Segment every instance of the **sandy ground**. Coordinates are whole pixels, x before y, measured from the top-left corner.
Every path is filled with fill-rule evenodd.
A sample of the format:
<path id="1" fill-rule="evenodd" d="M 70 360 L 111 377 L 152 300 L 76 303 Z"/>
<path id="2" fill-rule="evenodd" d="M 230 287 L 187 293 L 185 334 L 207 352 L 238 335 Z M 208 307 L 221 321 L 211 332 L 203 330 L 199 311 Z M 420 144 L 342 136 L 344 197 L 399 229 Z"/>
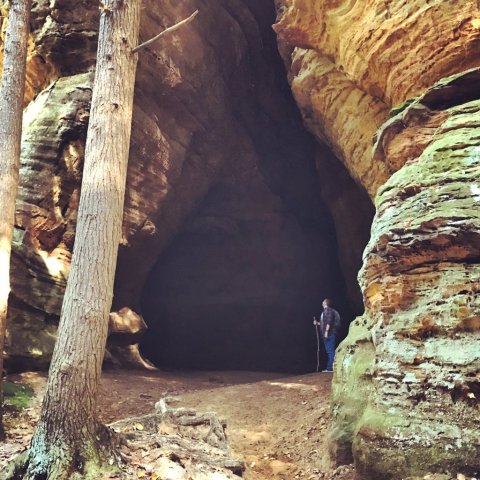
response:
<path id="1" fill-rule="evenodd" d="M 201 412 L 214 412 L 227 420 L 227 432 L 232 455 L 245 461 L 248 467 L 243 477 L 247 480 L 264 480 L 325 479 L 354 480 L 354 472 L 351 466 L 333 470 L 329 468 L 326 452 L 325 439 L 329 418 L 329 407 L 331 374 L 314 374 L 292 377 L 278 374 L 251 372 L 151 372 L 118 370 L 104 373 L 99 396 L 99 417 L 106 423 L 151 412 L 156 401 L 165 396 L 179 397 L 179 406 L 192 407 Z M 28 373 L 12 377 L 8 380 L 30 383 L 36 392 L 30 407 L 20 413 L 11 411 L 6 414 L 7 438 L 0 446 L 0 470 L 7 462 L 28 445 L 40 409 L 46 378 L 45 374 Z"/>

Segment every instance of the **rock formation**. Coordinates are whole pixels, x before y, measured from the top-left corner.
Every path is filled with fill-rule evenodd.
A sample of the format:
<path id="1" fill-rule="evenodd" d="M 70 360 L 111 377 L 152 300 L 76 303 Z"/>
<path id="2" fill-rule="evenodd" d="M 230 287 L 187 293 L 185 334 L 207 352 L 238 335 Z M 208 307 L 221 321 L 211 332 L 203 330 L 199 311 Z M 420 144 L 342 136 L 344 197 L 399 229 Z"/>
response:
<path id="1" fill-rule="evenodd" d="M 378 0 L 321 2 L 290 0 L 277 2 L 279 18 L 276 27 L 284 59 L 290 69 L 289 80 L 307 126 L 319 140 L 329 145 L 357 181 L 375 198 L 377 211 L 359 279 L 367 312 L 354 322 L 338 353 L 334 384 L 334 424 L 330 436 L 332 457 L 340 463 L 353 459 L 362 478 L 394 479 L 436 471 L 474 475 L 480 471 L 478 406 L 480 359 L 480 302 L 478 297 L 480 250 L 479 182 L 480 178 L 479 136 L 476 129 L 479 119 L 478 80 L 480 25 L 480 10 L 476 2 L 386 2 Z"/>
<path id="2" fill-rule="evenodd" d="M 113 311 L 128 307 L 141 314 L 150 328 L 142 346 L 153 361 L 198 368 L 215 366 L 303 371 L 315 368 L 315 338 L 310 318 L 318 311 L 321 296 L 334 296 L 347 319 L 352 311 L 361 311 L 355 281 L 361 251 L 368 236 L 337 246 L 335 234 L 345 223 L 341 217 L 333 220 L 321 197 L 321 189 L 327 190 L 327 171 L 318 178 L 315 169 L 316 146 L 304 129 L 289 89 L 271 26 L 275 17 L 274 4 L 232 0 L 218 4 L 193 0 L 180 4 L 147 2 L 141 30 L 143 41 L 199 7 L 201 13 L 189 27 L 140 53 L 122 242 L 119 257 Z M 69 1 L 36 2 L 33 14 L 20 188 L 16 223 L 8 353 L 10 368 L 35 368 L 47 366 L 53 345 L 72 250 L 82 171 L 83 149 L 88 121 L 99 2 L 85 1 L 81 10 L 71 10 Z M 370 221 L 369 203 L 353 183 L 349 183 L 349 200 L 339 200 L 338 191 L 325 196 L 344 213 L 361 198 L 366 213 L 355 217 L 366 232 Z M 331 170 L 343 185 L 351 181 L 343 170 Z M 344 255 L 339 268 L 337 247 L 355 254 Z M 203 342 L 198 342 L 196 332 L 212 331 Z M 111 343 L 122 343 L 116 334 Z"/>
<path id="3" fill-rule="evenodd" d="M 395 479 L 432 471 L 471 474 L 480 471 L 478 429 L 480 303 L 479 299 L 480 191 L 479 123 L 480 9 L 476 1 L 294 0 L 259 1 L 253 0 L 190 0 L 183 2 L 146 0 L 141 32 L 143 41 L 198 8 L 201 13 L 190 26 L 140 53 L 127 194 L 113 310 L 134 319 L 140 330 L 142 313 L 149 329 L 143 341 L 143 351 L 159 364 L 194 368 L 209 367 L 305 370 L 314 366 L 311 319 L 322 296 L 331 296 L 345 308 L 344 316 L 366 312 L 354 322 L 339 352 L 334 383 L 334 425 L 330 434 L 331 455 L 338 463 L 354 459 L 362 478 Z M 81 9 L 72 9 L 70 0 L 39 1 L 34 6 L 28 70 L 23 154 L 13 257 L 13 289 L 10 308 L 9 359 L 17 368 L 47 365 L 52 348 L 73 245 L 97 36 L 98 2 L 83 0 Z M 375 201 L 377 211 L 360 276 L 362 300 L 354 280 L 368 235 L 373 206 L 367 195 Z M 276 3 L 278 46 L 271 28 Z M 302 122 L 318 141 L 317 145 L 304 130 Z M 287 77 L 301 116 L 291 99 Z M 139 337 L 131 330 L 131 342 Z"/>

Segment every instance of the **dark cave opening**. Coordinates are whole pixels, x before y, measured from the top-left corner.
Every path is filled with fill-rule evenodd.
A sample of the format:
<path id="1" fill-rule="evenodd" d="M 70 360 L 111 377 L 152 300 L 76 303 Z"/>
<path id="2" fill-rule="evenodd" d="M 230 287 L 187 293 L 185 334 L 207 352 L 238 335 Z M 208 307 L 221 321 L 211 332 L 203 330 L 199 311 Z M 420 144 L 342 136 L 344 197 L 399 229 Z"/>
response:
<path id="1" fill-rule="evenodd" d="M 351 189 L 340 194 L 340 201 L 334 202 L 335 213 L 346 216 L 333 219 L 329 211 L 307 197 L 303 199 L 303 208 L 297 203 L 296 208 L 271 191 L 261 175 L 256 170 L 252 177 L 227 179 L 212 188 L 198 209 L 158 258 L 144 285 L 141 301 L 141 312 L 149 328 L 140 345 L 142 354 L 160 368 L 212 370 L 243 370 L 303 373 L 315 371 L 317 342 L 312 319 L 320 314 L 322 300 L 328 296 L 342 315 L 343 325 L 337 342 L 346 336 L 349 323 L 364 311 L 358 301 L 361 295 L 356 277 L 361 264 L 361 253 L 366 244 L 372 217 L 368 199 L 346 174 L 343 179 Z M 321 344 L 321 368 L 326 363 L 326 355 Z M 338 242 L 337 234 L 348 236 Z"/>
<path id="2" fill-rule="evenodd" d="M 312 317 L 320 313 L 322 300 L 328 296 L 342 315 L 344 325 L 340 337 L 345 337 L 350 320 L 362 313 L 361 296 L 356 279 L 373 214 L 370 199 L 352 180 L 342 165 L 307 133 L 289 87 L 285 67 L 278 52 L 272 25 L 275 17 L 273 5 L 245 1 L 252 16 L 237 19 L 250 47 L 241 58 L 236 74 L 228 77 L 228 103 L 230 112 L 219 130 L 225 145 L 233 143 L 227 159 L 203 200 L 182 224 L 181 228 L 160 253 L 144 284 L 141 301 L 141 312 L 149 328 L 140 345 L 142 354 L 160 368 L 219 370 L 247 370 L 301 373 L 315 371 L 317 343 Z M 321 345 L 321 367 L 326 362 L 326 355 Z M 210 133 L 216 133 L 212 123 Z"/>
<path id="3" fill-rule="evenodd" d="M 347 325 L 354 318 L 354 308 L 346 293 L 345 283 L 339 264 L 333 223 L 325 212 L 308 219 L 306 204 L 302 216 L 298 217 L 270 192 L 262 181 L 251 180 L 243 184 L 224 182 L 211 191 L 194 217 L 163 253 L 150 273 L 143 292 L 142 313 L 149 328 L 141 343 L 141 352 L 154 364 L 163 368 L 218 370 L 249 370 L 300 373 L 316 371 L 316 336 L 311 317 L 320 313 L 322 298 L 331 297 L 341 314 L 345 325 L 342 336 L 346 334 Z M 321 366 L 327 360 L 321 346 Z"/>

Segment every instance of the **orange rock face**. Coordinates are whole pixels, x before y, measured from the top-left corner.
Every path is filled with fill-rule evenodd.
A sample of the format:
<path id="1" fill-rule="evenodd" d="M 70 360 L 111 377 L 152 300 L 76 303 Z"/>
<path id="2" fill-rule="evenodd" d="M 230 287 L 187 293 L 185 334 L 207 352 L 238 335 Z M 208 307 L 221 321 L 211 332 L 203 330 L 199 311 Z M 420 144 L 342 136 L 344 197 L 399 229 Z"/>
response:
<path id="1" fill-rule="evenodd" d="M 275 27 L 287 62 L 291 64 L 290 78 L 294 94 L 303 113 L 306 124 L 317 137 L 330 145 L 355 178 L 374 196 L 377 189 L 393 172 L 391 166 L 372 161 L 371 152 L 372 139 L 376 131 L 387 118 L 390 109 L 421 93 L 440 79 L 478 65 L 480 60 L 478 45 L 480 38 L 480 8 L 475 0 L 459 2 L 414 0 L 406 2 L 386 2 L 382 0 L 367 0 L 360 2 L 329 0 L 320 2 L 300 0 L 283 0 L 278 3 L 279 18 Z"/>
<path id="2" fill-rule="evenodd" d="M 364 316 L 356 320 L 338 352 L 334 385 L 334 423 L 330 437 L 331 455 L 340 463 L 354 459 L 361 479 L 397 479 L 434 472 L 448 472 L 453 475 L 476 475 L 480 470 L 480 454 L 478 408 L 480 357 L 478 278 L 480 255 L 480 223 L 479 208 L 480 160 L 478 70 L 480 63 L 480 8 L 477 1 L 462 2 L 414 0 L 406 2 L 285 0 L 278 3 L 279 18 L 275 28 L 280 40 L 284 59 L 290 67 L 290 83 L 308 128 L 323 142 L 328 144 L 358 182 L 376 198 L 377 213 L 359 277 L 366 309 Z"/>

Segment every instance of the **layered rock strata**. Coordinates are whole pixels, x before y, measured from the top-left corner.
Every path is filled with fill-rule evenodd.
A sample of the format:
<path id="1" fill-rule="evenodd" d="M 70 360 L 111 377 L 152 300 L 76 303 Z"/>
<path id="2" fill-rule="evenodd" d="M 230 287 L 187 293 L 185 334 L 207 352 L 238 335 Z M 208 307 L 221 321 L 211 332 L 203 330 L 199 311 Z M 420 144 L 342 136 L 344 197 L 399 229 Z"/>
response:
<path id="1" fill-rule="evenodd" d="M 373 195 L 393 172 L 391 166 L 371 161 L 371 142 L 377 130 L 387 118 L 390 109 L 421 93 L 440 79 L 478 65 L 480 61 L 478 46 L 480 31 L 479 8 L 475 0 L 467 0 L 458 4 L 446 1 L 434 2 L 415 0 L 407 2 L 386 2 L 382 0 L 369 0 L 358 2 L 343 0 L 328 0 L 320 2 L 296 0 L 277 0 L 278 21 L 274 27 L 279 36 L 280 47 L 285 60 L 290 67 L 290 80 L 295 97 L 302 111 L 306 125 L 320 140 L 329 144 L 339 158 L 344 162 L 352 176 Z"/>
<path id="2" fill-rule="evenodd" d="M 322 202 L 315 167 L 315 147 L 303 128 L 284 77 L 271 26 L 274 16 L 273 4 L 234 0 L 218 4 L 212 1 L 162 2 L 161 8 L 155 1 L 146 1 L 140 39 L 145 40 L 199 8 L 200 14 L 189 26 L 140 53 L 123 229 L 117 273 L 113 311 L 128 307 L 139 313 L 150 305 L 143 287 L 160 303 L 146 320 L 155 336 L 149 338 L 157 352 L 169 323 L 180 326 L 185 318 L 195 321 L 194 330 L 211 321 L 221 326 L 242 324 L 239 335 L 248 343 L 252 331 L 264 329 L 262 348 L 272 339 L 272 350 L 263 352 L 264 365 L 295 365 L 294 369 L 313 368 L 315 351 L 311 317 L 318 308 L 318 296 L 334 296 L 348 311 L 330 214 Z M 46 366 L 53 344 L 74 241 L 74 230 L 83 163 L 83 148 L 88 120 L 97 32 L 98 2 L 84 1 L 82 9 L 72 9 L 69 0 L 35 2 L 32 23 L 31 54 L 27 102 L 15 237 L 9 348 L 10 364 L 21 368 Z M 168 247 L 174 271 L 160 277 L 148 273 Z M 186 260 L 181 246 L 184 237 L 195 238 L 196 250 L 191 252 L 179 283 L 177 273 Z M 294 351 L 282 344 L 284 338 L 301 341 L 291 359 L 284 351 Z M 358 257 L 346 262 L 345 270 L 352 279 Z M 175 304 L 192 305 L 187 316 Z M 224 348 L 229 360 L 240 358 Z M 211 296 L 202 294 L 204 285 L 209 285 Z M 167 318 L 157 313 L 168 306 Z M 202 367 L 199 354 L 191 361 Z M 243 364 L 257 365 L 253 358 Z M 274 307 L 281 299 L 283 308 Z M 248 356 L 255 349 L 244 349 Z"/>
<path id="3" fill-rule="evenodd" d="M 478 153 L 479 137 L 476 127 L 480 119 L 480 102 L 471 88 L 480 78 L 478 71 L 440 83 L 385 126 L 382 151 L 396 151 L 399 137 L 420 137 L 432 122 L 439 124 L 430 130 L 430 138 L 419 155 L 413 158 L 380 188 L 377 200 L 377 214 L 360 276 L 367 314 L 355 322 L 350 334 L 340 351 L 335 390 L 337 424 L 332 431 L 333 455 L 345 460 L 353 438 L 353 452 L 359 471 L 367 478 L 401 478 L 411 474 L 423 475 L 426 470 L 474 475 L 480 470 L 478 405 L 480 389 L 480 304 L 479 300 L 480 224 L 479 202 L 480 160 Z M 344 396 L 354 383 L 360 387 L 354 395 Z M 398 127 L 399 120 L 404 127 L 397 135 L 388 135 Z M 465 92 L 461 87 L 462 83 L 471 87 Z"/>
<path id="4" fill-rule="evenodd" d="M 323 142 L 329 144 L 351 174 L 376 200 L 377 211 L 360 278 L 366 310 L 365 315 L 355 321 L 339 351 L 334 382 L 334 424 L 330 438 L 331 454 L 336 462 L 349 462 L 353 457 L 362 478 L 394 479 L 434 472 L 473 475 L 479 472 L 480 446 L 478 440 L 479 355 L 478 350 L 480 305 L 478 301 L 479 241 L 478 187 L 480 178 L 477 72 L 468 69 L 480 66 L 480 10 L 476 2 L 389 2 L 370 0 L 364 2 L 287 0 L 277 2 L 279 18 L 276 27 L 284 59 L 290 68 L 290 83 L 308 128 Z"/>

